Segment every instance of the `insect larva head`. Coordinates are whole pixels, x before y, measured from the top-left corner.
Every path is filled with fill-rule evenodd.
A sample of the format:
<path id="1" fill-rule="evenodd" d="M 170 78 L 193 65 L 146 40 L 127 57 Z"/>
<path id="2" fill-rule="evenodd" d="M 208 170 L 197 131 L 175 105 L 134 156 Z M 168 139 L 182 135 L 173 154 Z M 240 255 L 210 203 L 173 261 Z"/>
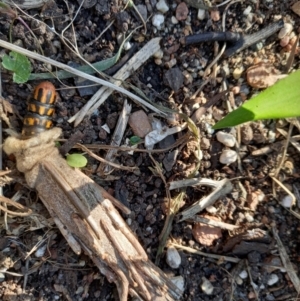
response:
<path id="1" fill-rule="evenodd" d="M 56 100 L 56 91 L 54 85 L 50 82 L 42 82 L 34 89 L 33 98 L 37 101 L 46 104 L 54 104 Z"/>

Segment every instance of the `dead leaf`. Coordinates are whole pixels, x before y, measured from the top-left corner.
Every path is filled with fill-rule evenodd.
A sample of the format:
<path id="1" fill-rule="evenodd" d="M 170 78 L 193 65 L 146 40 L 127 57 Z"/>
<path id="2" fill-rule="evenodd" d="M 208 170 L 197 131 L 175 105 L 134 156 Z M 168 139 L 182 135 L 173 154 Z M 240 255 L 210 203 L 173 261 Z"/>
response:
<path id="1" fill-rule="evenodd" d="M 252 66 L 247 69 L 247 81 L 250 86 L 254 88 L 261 89 L 269 87 L 276 83 L 279 79 L 286 77 L 288 75 L 282 74 L 280 74 L 280 71 L 276 69 L 273 65 L 266 63 L 259 63 L 259 64 Z"/>

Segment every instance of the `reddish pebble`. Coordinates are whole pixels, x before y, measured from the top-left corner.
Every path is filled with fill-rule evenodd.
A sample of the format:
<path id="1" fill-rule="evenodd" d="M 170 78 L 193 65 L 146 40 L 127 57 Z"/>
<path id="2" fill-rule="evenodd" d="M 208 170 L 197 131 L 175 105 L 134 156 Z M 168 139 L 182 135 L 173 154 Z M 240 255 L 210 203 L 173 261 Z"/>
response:
<path id="1" fill-rule="evenodd" d="M 211 246 L 216 239 L 220 239 L 222 236 L 222 232 L 220 228 L 214 227 L 200 223 L 196 223 L 194 226 L 192 231 L 194 239 L 199 243 L 206 246 Z M 217 218 L 210 216 L 203 216 L 210 219 L 218 220 L 217 219 Z"/>
<path id="2" fill-rule="evenodd" d="M 217 10 L 213 10 L 210 12 L 210 16 L 213 21 L 216 22 L 220 20 L 220 12 Z"/>
<path id="3" fill-rule="evenodd" d="M 289 36 L 284 36 L 280 41 L 281 48 L 282 47 L 284 47 L 288 45 L 290 41 L 290 40 Z"/>
<path id="4" fill-rule="evenodd" d="M 236 95 L 240 93 L 240 87 L 238 86 L 234 86 L 232 89 L 233 94 Z"/>
<path id="5" fill-rule="evenodd" d="M 188 8 L 185 2 L 182 2 L 177 6 L 176 11 L 176 18 L 178 21 L 182 21 L 186 20 L 189 12 Z"/>

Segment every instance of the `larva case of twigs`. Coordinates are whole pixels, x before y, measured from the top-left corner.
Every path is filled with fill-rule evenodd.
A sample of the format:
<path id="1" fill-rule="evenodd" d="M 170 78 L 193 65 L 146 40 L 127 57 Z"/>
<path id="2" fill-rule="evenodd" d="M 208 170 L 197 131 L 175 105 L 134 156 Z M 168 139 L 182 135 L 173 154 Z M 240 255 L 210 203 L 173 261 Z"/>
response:
<path id="1" fill-rule="evenodd" d="M 61 129 L 53 128 L 26 140 L 13 137 L 7 138 L 3 147 L 6 154 L 14 154 L 16 158 L 18 171 L 23 172 L 29 186 L 36 189 L 41 199 L 64 236 L 74 251 L 78 254 L 82 251 L 88 254 L 100 271 L 111 282 L 115 282 L 121 301 L 127 301 L 129 295 L 138 297 L 142 300 L 153 301 L 164 300 L 168 301 L 180 299 L 182 293 L 168 278 L 165 274 L 150 261 L 137 239 L 114 206 L 111 201 L 116 202 L 113 198 L 108 195 L 103 196 L 103 189 L 81 172 L 68 166 L 66 162 L 60 155 L 54 143 L 61 133 Z"/>

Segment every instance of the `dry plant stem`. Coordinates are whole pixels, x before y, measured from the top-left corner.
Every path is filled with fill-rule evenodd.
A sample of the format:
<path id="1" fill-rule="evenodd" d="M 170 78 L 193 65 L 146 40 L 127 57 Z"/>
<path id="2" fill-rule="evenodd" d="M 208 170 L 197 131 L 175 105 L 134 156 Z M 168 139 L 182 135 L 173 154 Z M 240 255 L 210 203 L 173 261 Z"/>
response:
<path id="1" fill-rule="evenodd" d="M 3 0 L 3 2 L 16 7 L 18 8 L 18 7 L 26 9 L 30 9 L 42 7 L 46 3 L 50 1 L 51 0 L 27 0 L 17 1 L 20 3 L 16 4 L 15 4 L 13 0 Z"/>
<path id="2" fill-rule="evenodd" d="M 292 136 L 294 137 L 290 137 L 290 141 L 292 145 L 296 148 L 299 153 L 300 151 L 300 144 L 296 141 L 299 140 L 300 140 L 300 137 L 298 136 Z M 278 132 L 286 138 L 288 137 L 288 134 L 285 130 L 281 129 L 277 129 Z"/>
<path id="3" fill-rule="evenodd" d="M 118 87 L 130 76 L 156 52 L 160 49 L 160 38 L 155 38 L 151 40 L 130 59 L 113 77 L 112 83 Z M 75 127 L 82 121 L 85 116 L 90 114 L 96 110 L 111 94 L 113 92 L 110 87 L 104 85 L 97 92 L 86 104 L 80 111 L 68 120 L 68 122 L 74 122 Z M 139 98 L 138 102 L 143 105 L 149 108 L 155 112 L 160 112 L 157 114 L 163 115 L 167 115 L 151 105 L 145 101 Z M 130 98 L 134 100 L 138 99 L 131 98 Z M 118 91 L 118 89 L 114 89 Z"/>
<path id="4" fill-rule="evenodd" d="M 219 255 L 206 253 L 199 251 L 190 247 L 188 247 L 172 242 L 171 241 L 169 245 L 172 246 L 176 247 L 176 248 L 184 250 L 190 253 L 202 256 L 209 258 L 226 261 L 230 262 L 237 263 L 241 260 L 240 259 L 233 257 Z"/>
<path id="5" fill-rule="evenodd" d="M 194 216 L 187 221 L 189 221 L 206 224 L 211 226 L 219 228 L 230 231 L 233 231 L 240 228 L 241 227 L 237 226 L 222 222 L 199 216 Z"/>
<path id="6" fill-rule="evenodd" d="M 190 133 L 186 133 L 181 137 L 177 139 L 175 143 L 168 147 L 163 149 L 158 149 L 150 150 L 135 148 L 124 146 L 116 147 L 109 145 L 88 144 L 84 145 L 78 144 L 77 143 L 75 147 L 80 148 L 85 151 L 88 149 L 89 150 L 111 149 L 116 149 L 119 151 L 131 151 L 135 152 L 154 153 L 160 153 L 168 151 L 171 149 L 175 148 L 182 144 L 184 144 L 185 145 L 188 141 L 190 137 Z M 59 139 L 59 141 L 67 141 L 64 139 Z"/>
<path id="7" fill-rule="evenodd" d="M 59 227 L 63 224 L 65 229 L 78 243 L 74 250 L 80 251 L 78 245 L 86 252 L 110 282 L 115 282 L 118 288 L 120 299 L 126 301 L 128 292 L 138 295 L 140 299 L 149 301 L 159 297 L 167 301 L 178 300 L 182 293 L 168 278 L 162 271 L 156 268 L 154 264 L 150 262 L 135 236 L 110 201 L 104 198 L 97 184 L 78 170 L 68 166 L 66 162 L 60 155 L 54 143 L 61 133 L 60 129 L 54 128 L 27 140 L 20 140 L 14 137 L 9 137 L 4 144 L 4 151 L 8 154 L 12 153 L 16 156 L 18 170 L 24 173 L 26 181 L 31 188 L 35 188 L 44 204 L 55 221 L 60 220 Z M 69 237 L 65 235 L 69 242 Z"/>
<path id="8" fill-rule="evenodd" d="M 0 205 L 0 209 L 4 212 L 5 212 L 10 215 L 15 216 L 28 216 L 32 214 L 32 210 L 28 208 L 27 208 L 20 204 L 5 197 L 1 195 L 0 198 L 0 203 L 9 204 L 7 205 L 13 206 L 18 209 L 21 210 L 26 211 L 28 212 L 17 212 L 8 210 L 6 206 L 4 207 Z"/>
<path id="9" fill-rule="evenodd" d="M 272 176 L 270 176 L 273 181 L 273 185 L 275 183 L 279 185 L 284 191 L 292 197 L 292 204 L 295 204 L 296 200 L 295 196 L 291 193 L 289 189 L 284 185 L 276 178 Z M 275 186 L 273 186 L 274 188 L 274 192 L 275 190 Z"/>
<path id="10" fill-rule="evenodd" d="M 255 294 L 255 296 L 256 300 L 260 300 L 259 297 L 259 292 L 257 290 L 257 285 L 255 285 L 255 283 L 253 281 L 250 267 L 249 266 L 248 261 L 246 261 L 246 264 L 248 273 L 250 280 L 251 285 Z"/>
<path id="11" fill-rule="evenodd" d="M 180 222 L 192 217 L 196 214 L 201 211 L 207 207 L 212 205 L 215 201 L 227 194 L 231 192 L 233 187 L 231 183 L 228 179 L 224 179 L 220 181 L 211 181 L 211 184 L 200 184 L 206 186 L 215 187 L 215 190 L 207 196 L 195 203 L 189 208 L 183 211 L 180 215 L 181 217 L 179 221 Z M 208 179 L 204 179 L 209 183 Z M 217 182 L 218 183 L 213 183 L 213 182 Z"/>
<path id="12" fill-rule="evenodd" d="M 300 294 L 300 281 L 294 268 L 293 265 L 290 260 L 286 250 L 283 244 L 278 235 L 277 230 L 275 227 L 272 227 L 272 229 L 273 235 L 277 243 L 279 251 L 279 254 L 282 261 L 283 265 L 287 272 L 290 279 L 294 286 L 294 287 L 298 294 Z"/>
<path id="13" fill-rule="evenodd" d="M 79 144 L 77 144 L 80 148 L 86 152 L 92 157 L 99 161 L 100 162 L 102 162 L 115 168 L 128 171 L 133 172 L 139 168 L 136 167 L 131 167 L 123 166 L 119 164 L 114 163 L 106 160 L 98 156 L 92 152 L 87 148 L 83 145 Z"/>
<path id="14" fill-rule="evenodd" d="M 276 169 L 274 177 L 277 178 L 283 164 L 286 158 L 287 149 L 290 142 L 290 139 L 294 125 L 291 123 L 290 123 L 287 139 L 285 144 L 284 147 L 282 155 L 282 157 L 279 164 Z"/>
<path id="15" fill-rule="evenodd" d="M 119 146 L 121 143 L 124 133 L 126 129 L 130 113 L 131 113 L 131 108 L 132 108 L 130 104 L 129 105 L 126 98 L 124 101 L 123 108 L 118 120 L 115 130 L 111 139 L 111 146 Z M 102 163 L 99 166 L 97 171 L 103 174 L 107 174 L 111 172 L 113 170 L 110 165 L 109 165 Z M 109 150 L 108 150 L 105 156 L 105 160 L 109 162 L 114 161 L 114 157 L 117 153 L 117 149 L 111 149 Z"/>
<path id="16" fill-rule="evenodd" d="M 162 116 L 167 115 L 164 113 L 136 95 L 119 86 L 119 85 L 114 84 L 91 75 L 85 73 L 75 69 L 67 65 L 61 63 L 49 58 L 43 56 L 7 42 L 0 39 L 0 47 L 2 47 L 22 54 L 30 58 L 38 60 L 52 65 L 67 71 L 77 76 L 84 78 L 102 85 L 106 87 L 105 90 L 108 89 L 110 95 L 112 92 L 112 90 L 115 90 L 126 95 L 132 99 L 140 103 Z M 157 45 L 159 46 L 159 42 L 160 38 L 152 39 L 157 41 Z M 131 69 L 127 72 L 130 73 Z"/>

